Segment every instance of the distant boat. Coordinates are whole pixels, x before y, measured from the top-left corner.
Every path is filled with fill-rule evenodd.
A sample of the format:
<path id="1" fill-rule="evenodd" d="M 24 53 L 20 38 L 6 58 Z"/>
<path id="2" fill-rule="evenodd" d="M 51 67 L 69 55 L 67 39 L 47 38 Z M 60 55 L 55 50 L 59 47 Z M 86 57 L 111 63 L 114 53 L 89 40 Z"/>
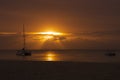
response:
<path id="1" fill-rule="evenodd" d="M 23 48 L 22 49 L 17 51 L 16 55 L 21 56 L 31 56 L 31 52 L 27 50 L 26 49 L 26 40 L 25 36 L 26 38 L 25 32 L 25 28 L 23 24 Z"/>
<path id="2" fill-rule="evenodd" d="M 109 52 L 104 55 L 108 56 L 116 56 L 116 53 L 114 52 Z"/>

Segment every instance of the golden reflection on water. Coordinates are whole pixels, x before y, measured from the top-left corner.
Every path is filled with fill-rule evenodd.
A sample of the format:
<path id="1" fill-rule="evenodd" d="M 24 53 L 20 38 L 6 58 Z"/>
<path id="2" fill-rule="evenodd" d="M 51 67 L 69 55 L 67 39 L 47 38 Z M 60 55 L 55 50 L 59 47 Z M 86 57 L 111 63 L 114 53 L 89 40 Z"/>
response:
<path id="1" fill-rule="evenodd" d="M 57 54 L 56 54 L 53 52 L 47 52 L 45 56 L 45 60 L 48 61 L 57 61 Z"/>

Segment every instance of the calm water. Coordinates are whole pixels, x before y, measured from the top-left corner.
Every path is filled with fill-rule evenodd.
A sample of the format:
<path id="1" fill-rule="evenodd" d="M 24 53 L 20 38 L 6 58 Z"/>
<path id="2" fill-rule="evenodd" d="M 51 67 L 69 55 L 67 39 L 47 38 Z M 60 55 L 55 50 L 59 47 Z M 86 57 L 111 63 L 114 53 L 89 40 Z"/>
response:
<path id="1" fill-rule="evenodd" d="M 104 54 L 108 51 L 100 50 L 102 51 L 98 50 L 74 50 L 58 51 L 40 51 L 36 50 L 32 51 L 32 56 L 18 56 L 16 55 L 16 51 L 14 50 L 1 50 L 0 53 L 0 60 L 21 60 L 25 61 L 23 60 L 32 61 L 74 61 L 78 62 L 76 61 L 81 62 L 120 62 L 120 51 L 116 51 L 116 56 L 107 56 Z"/>

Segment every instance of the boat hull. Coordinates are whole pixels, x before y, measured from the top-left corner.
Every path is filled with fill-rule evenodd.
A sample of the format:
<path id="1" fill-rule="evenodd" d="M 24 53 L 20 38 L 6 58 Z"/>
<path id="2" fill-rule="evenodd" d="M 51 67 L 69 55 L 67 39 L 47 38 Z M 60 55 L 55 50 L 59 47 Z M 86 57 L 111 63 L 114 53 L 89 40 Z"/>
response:
<path id="1" fill-rule="evenodd" d="M 109 56 L 116 56 L 116 53 L 114 53 L 110 52 L 112 53 L 107 53 L 104 55 Z"/>
<path id="2" fill-rule="evenodd" d="M 31 56 L 31 52 L 27 52 L 17 51 L 16 55 L 21 56 Z"/>

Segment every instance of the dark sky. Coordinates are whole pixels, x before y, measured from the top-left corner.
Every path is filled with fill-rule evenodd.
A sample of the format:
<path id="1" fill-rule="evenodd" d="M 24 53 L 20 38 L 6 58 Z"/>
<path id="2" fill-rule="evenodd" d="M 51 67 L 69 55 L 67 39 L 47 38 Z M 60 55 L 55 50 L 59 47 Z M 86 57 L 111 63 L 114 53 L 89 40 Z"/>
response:
<path id="1" fill-rule="evenodd" d="M 77 33 L 81 32 L 85 33 L 87 37 L 87 39 L 76 40 L 74 41 L 68 42 L 70 41 L 63 43 L 72 47 L 69 48 L 104 48 L 116 48 L 120 47 L 119 39 L 120 31 L 120 0 L 0 0 L 0 32 L 20 32 L 22 28 L 22 27 L 23 22 L 26 26 L 27 28 L 27 31 L 33 31 L 31 32 L 39 31 L 43 31 L 49 29 L 56 30 L 54 31 L 67 32 Z M 7 44 L 3 46 L 3 43 L 5 39 L 1 37 L 0 40 L 1 38 L 2 47 L 6 47 Z M 9 38 L 6 40 L 10 39 L 11 41 L 7 41 L 10 45 L 11 43 L 12 40 L 14 44 L 14 41 Z M 94 40 L 91 38 L 94 37 L 92 38 L 100 37 Z M 72 42 L 73 44 L 74 42 L 74 47 L 72 44 L 68 44 Z"/>

